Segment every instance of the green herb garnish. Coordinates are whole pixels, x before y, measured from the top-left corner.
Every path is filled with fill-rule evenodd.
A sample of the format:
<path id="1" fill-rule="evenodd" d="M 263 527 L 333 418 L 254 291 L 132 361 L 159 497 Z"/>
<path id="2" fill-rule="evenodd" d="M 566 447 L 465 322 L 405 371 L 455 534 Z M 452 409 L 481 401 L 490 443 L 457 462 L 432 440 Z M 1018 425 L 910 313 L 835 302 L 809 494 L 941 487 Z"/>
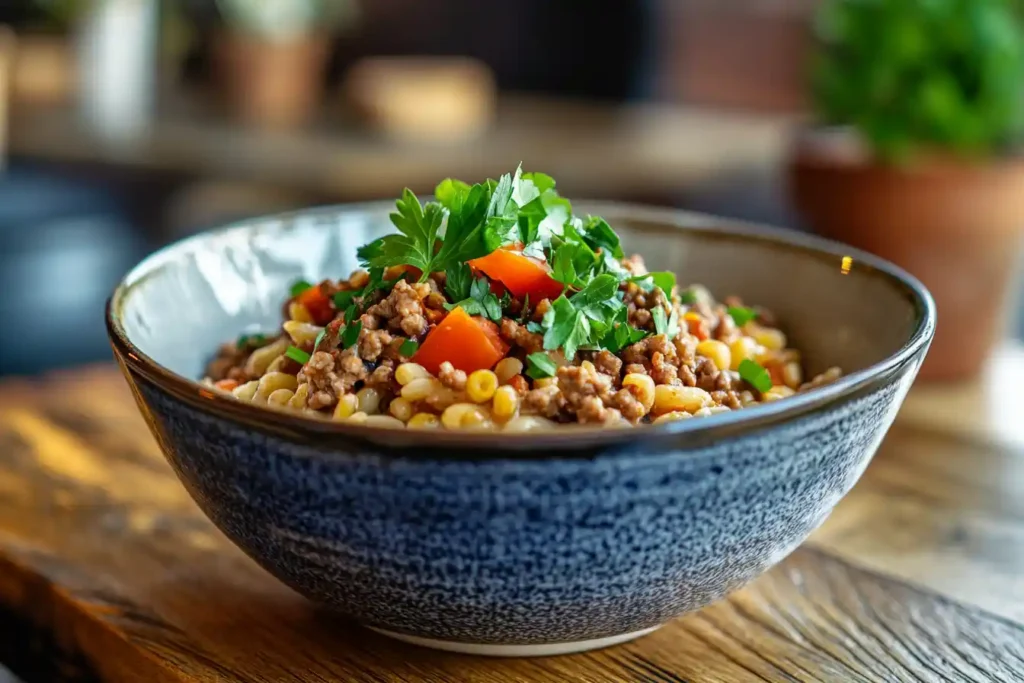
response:
<path id="1" fill-rule="evenodd" d="M 252 334 L 244 334 L 239 337 L 236 343 L 236 347 L 241 350 L 251 346 L 258 347 L 265 345 L 267 340 L 266 335 L 259 333 Z"/>
<path id="2" fill-rule="evenodd" d="M 771 377 L 768 371 L 758 363 L 749 359 L 744 359 L 738 367 L 738 371 L 741 378 L 760 392 L 763 393 L 771 389 L 773 385 Z"/>
<path id="3" fill-rule="evenodd" d="M 288 346 L 285 352 L 285 356 L 297 362 L 301 365 L 305 365 L 310 359 L 310 354 L 295 346 Z"/>
<path id="4" fill-rule="evenodd" d="M 352 324 L 359 316 L 358 307 L 353 303 L 345 310 L 344 315 L 344 322 L 348 325 Z"/>
<path id="5" fill-rule="evenodd" d="M 737 326 L 741 327 L 747 323 L 757 318 L 757 312 L 751 308 L 740 306 L 730 306 L 727 310 Z"/>
<path id="6" fill-rule="evenodd" d="M 672 289 L 675 287 L 676 281 L 675 275 L 673 273 L 666 271 L 648 273 L 654 284 L 654 285 L 661 289 L 667 297 L 671 297 Z"/>
<path id="7" fill-rule="evenodd" d="M 679 333 L 679 316 L 677 308 L 673 308 L 670 316 L 668 316 L 661 305 L 652 310 L 652 316 L 655 326 L 656 333 L 660 335 L 664 334 L 670 339 L 676 338 Z"/>
<path id="8" fill-rule="evenodd" d="M 551 377 L 555 375 L 557 371 L 557 364 L 546 353 L 540 352 L 530 353 L 526 358 L 527 362 L 527 370 L 526 374 L 533 379 L 541 379 Z"/>
<path id="9" fill-rule="evenodd" d="M 641 340 L 647 336 L 647 332 L 643 330 L 635 328 L 625 322 L 616 322 L 608 332 L 601 340 L 601 346 L 612 353 L 618 353 L 623 349 Z"/>
<path id="10" fill-rule="evenodd" d="M 451 267 L 446 270 L 446 280 L 445 289 L 452 301 L 460 301 L 470 297 L 471 286 L 473 281 L 471 269 L 464 262 Z"/>
<path id="11" fill-rule="evenodd" d="M 340 339 L 342 347 L 346 349 L 350 348 L 358 341 L 362 326 L 362 320 L 346 325 L 341 335 Z"/>
<path id="12" fill-rule="evenodd" d="M 337 310 L 344 310 L 352 303 L 355 296 L 359 294 L 359 290 L 343 290 L 334 294 L 333 301 Z"/>
<path id="13" fill-rule="evenodd" d="M 584 239 L 594 250 L 599 249 L 608 253 L 616 259 L 621 259 L 624 255 L 620 245 L 620 241 L 618 236 L 603 218 L 590 216 L 585 223 Z"/>
<path id="14" fill-rule="evenodd" d="M 689 288 L 678 293 L 679 302 L 684 305 L 692 305 L 697 303 L 697 294 L 691 289 Z"/>
<path id="15" fill-rule="evenodd" d="M 291 285 L 290 290 L 290 296 L 294 297 L 309 289 L 314 285 L 304 280 L 300 279 Z"/>
<path id="16" fill-rule="evenodd" d="M 572 360 L 579 347 L 596 347 L 624 305 L 616 296 L 618 281 L 608 273 L 596 277 L 570 299 L 564 294 L 554 301 L 544 317 L 542 325 L 545 331 L 543 345 L 548 351 L 562 348 L 567 359 Z"/>
<path id="17" fill-rule="evenodd" d="M 419 347 L 419 345 L 414 339 L 406 339 L 401 345 L 399 349 L 400 355 L 404 357 L 411 357 L 415 354 Z"/>
<path id="18" fill-rule="evenodd" d="M 314 351 L 318 349 L 321 343 L 325 337 L 327 333 L 327 329 L 325 328 L 320 331 L 315 339 L 313 347 Z"/>
<path id="19" fill-rule="evenodd" d="M 477 278 L 470 286 L 469 296 L 455 303 L 445 305 L 446 310 L 452 310 L 457 307 L 461 307 L 468 315 L 477 315 L 484 316 L 495 322 L 501 321 L 502 315 L 502 306 L 498 298 L 490 289 L 489 282 L 484 278 Z"/>

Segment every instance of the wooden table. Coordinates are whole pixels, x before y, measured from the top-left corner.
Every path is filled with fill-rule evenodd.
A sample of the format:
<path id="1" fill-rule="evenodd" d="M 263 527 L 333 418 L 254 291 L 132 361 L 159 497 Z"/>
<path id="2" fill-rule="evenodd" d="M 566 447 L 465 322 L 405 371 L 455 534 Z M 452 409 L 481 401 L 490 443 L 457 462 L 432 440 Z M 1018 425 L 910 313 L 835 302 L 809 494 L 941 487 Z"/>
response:
<path id="1" fill-rule="evenodd" d="M 772 571 L 732 597 L 631 644 L 587 654 L 535 660 L 497 660 L 445 654 L 397 644 L 318 609 L 271 578 L 221 536 L 197 509 L 166 466 L 118 375 L 109 367 L 85 369 L 40 380 L 0 382 L 0 660 L 29 681 L 294 681 L 298 682 L 475 681 L 1024 681 L 1024 469 L 1024 405 L 1006 429 L 961 428 L 993 413 L 986 400 L 1010 400 L 1021 385 L 1024 351 L 1011 348 L 997 357 L 989 390 L 917 390 L 863 479 L 814 538 Z M 955 395 L 973 397 L 962 406 L 969 419 L 954 420 L 934 407 L 956 404 Z"/>

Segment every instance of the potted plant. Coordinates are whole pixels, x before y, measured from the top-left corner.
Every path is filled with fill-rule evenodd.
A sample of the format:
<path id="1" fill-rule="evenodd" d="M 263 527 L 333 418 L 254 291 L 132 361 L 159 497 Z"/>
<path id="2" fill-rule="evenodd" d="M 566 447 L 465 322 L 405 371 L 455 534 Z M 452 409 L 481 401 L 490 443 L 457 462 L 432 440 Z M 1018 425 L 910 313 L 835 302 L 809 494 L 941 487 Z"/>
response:
<path id="1" fill-rule="evenodd" d="M 1016 152 L 1024 124 L 1024 38 L 1010 0 L 832 0 L 822 7 L 816 26 L 819 49 L 812 70 L 813 102 L 824 127 L 804 129 L 795 142 L 789 168 L 790 192 L 796 208 L 816 231 L 892 260 L 920 278 L 936 298 L 940 326 L 921 377 L 956 380 L 976 374 L 998 338 L 1024 229 L 1024 159 Z"/>
<path id="2" fill-rule="evenodd" d="M 287 127 L 305 122 L 318 103 L 321 95 L 328 52 L 328 34 L 339 22 L 349 17 L 354 7 L 350 0 L 217 0 L 226 29 L 215 44 L 215 61 L 221 87 L 236 114 L 246 122 L 272 127 Z"/>

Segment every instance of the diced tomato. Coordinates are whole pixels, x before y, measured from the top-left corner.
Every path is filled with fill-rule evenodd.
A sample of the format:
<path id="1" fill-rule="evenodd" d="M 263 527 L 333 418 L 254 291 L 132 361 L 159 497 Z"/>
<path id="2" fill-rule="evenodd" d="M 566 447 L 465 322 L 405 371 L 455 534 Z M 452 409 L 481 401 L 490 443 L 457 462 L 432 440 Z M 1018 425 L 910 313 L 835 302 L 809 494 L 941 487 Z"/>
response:
<path id="1" fill-rule="evenodd" d="M 421 365 L 433 374 L 437 374 L 441 363 L 449 361 L 455 368 L 469 373 L 481 369 L 490 369 L 507 354 L 509 347 L 501 338 L 497 326 L 489 320 L 475 316 L 470 316 L 460 307 L 455 307 L 424 339 L 412 360 Z"/>
<path id="2" fill-rule="evenodd" d="M 323 293 L 320 286 L 313 286 L 303 291 L 297 295 L 296 300 L 304 306 L 310 314 L 316 324 L 322 326 L 327 324 L 334 318 L 335 310 L 329 297 Z"/>
<path id="3" fill-rule="evenodd" d="M 493 280 L 499 281 L 513 294 L 518 297 L 529 296 L 531 301 L 536 302 L 542 299 L 555 299 L 563 292 L 564 286 L 550 276 L 550 268 L 546 262 L 523 254 L 515 247 L 499 249 L 486 256 L 469 261 L 470 266 L 484 273 Z"/>

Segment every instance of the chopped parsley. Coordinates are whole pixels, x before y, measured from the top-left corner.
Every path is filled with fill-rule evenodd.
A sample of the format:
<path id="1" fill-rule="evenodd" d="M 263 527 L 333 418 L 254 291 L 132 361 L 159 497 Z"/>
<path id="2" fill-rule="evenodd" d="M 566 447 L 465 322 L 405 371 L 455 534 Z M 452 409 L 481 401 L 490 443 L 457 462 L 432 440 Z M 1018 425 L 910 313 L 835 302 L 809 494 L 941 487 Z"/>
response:
<path id="1" fill-rule="evenodd" d="M 762 393 L 770 390 L 773 385 L 771 377 L 768 371 L 758 363 L 749 359 L 744 359 L 739 365 L 738 370 L 740 377 L 758 391 Z"/>
<path id="2" fill-rule="evenodd" d="M 655 326 L 656 333 L 660 335 L 664 334 L 670 339 L 674 339 L 680 334 L 678 309 L 673 308 L 671 315 L 667 317 L 663 307 L 659 306 L 652 311 L 652 316 Z"/>
<path id="3" fill-rule="evenodd" d="M 309 289 L 314 285 L 304 280 L 300 279 L 294 283 L 290 287 L 290 296 L 294 297 Z"/>
<path id="4" fill-rule="evenodd" d="M 444 305 L 449 311 L 459 306 L 469 315 L 478 315 L 486 317 L 496 322 L 500 321 L 502 317 L 502 305 L 498 298 L 490 289 L 490 284 L 486 278 L 478 278 L 471 283 L 468 297 L 454 303 Z"/>
<path id="5" fill-rule="evenodd" d="M 414 339 L 406 339 L 399 348 L 400 355 L 404 357 L 411 357 L 415 354 L 419 347 L 419 345 Z"/>
<path id="6" fill-rule="evenodd" d="M 692 305 L 697 303 L 697 297 L 696 293 L 690 288 L 682 291 L 678 294 L 680 304 L 685 305 Z"/>
<path id="7" fill-rule="evenodd" d="M 244 334 L 239 337 L 236 343 L 236 347 L 240 350 L 250 347 L 259 347 L 265 345 L 267 341 L 267 336 L 261 333 L 256 333 L 252 334 Z"/>
<path id="8" fill-rule="evenodd" d="M 348 349 L 357 343 L 362 327 L 362 321 L 358 321 L 353 324 L 346 325 L 340 337 L 341 344 L 343 348 Z"/>
<path id="9" fill-rule="evenodd" d="M 730 315 L 737 326 L 741 327 L 747 323 L 757 318 L 757 312 L 751 308 L 740 306 L 730 306 L 727 310 Z"/>
<path id="10" fill-rule="evenodd" d="M 301 365 L 305 365 L 310 359 L 310 354 L 295 346 L 288 346 L 285 352 L 285 356 L 297 362 Z"/>
<path id="11" fill-rule="evenodd" d="M 530 353 L 526 358 L 527 362 L 527 369 L 526 374 L 533 379 L 541 379 L 554 376 L 557 371 L 557 365 L 548 354 L 541 352 Z"/>
<path id="12" fill-rule="evenodd" d="M 337 310 L 345 310 L 348 306 L 352 304 L 354 297 L 360 292 L 357 290 L 343 290 L 334 294 L 333 301 Z"/>
<path id="13" fill-rule="evenodd" d="M 320 331 L 315 339 L 314 344 L 314 351 L 318 349 L 321 343 L 325 337 L 327 333 L 327 329 L 325 328 Z"/>
<path id="14" fill-rule="evenodd" d="M 467 264 L 463 263 L 451 267 L 446 270 L 446 280 L 445 289 L 452 301 L 460 301 L 470 297 L 471 286 L 473 281 L 472 271 Z"/>

